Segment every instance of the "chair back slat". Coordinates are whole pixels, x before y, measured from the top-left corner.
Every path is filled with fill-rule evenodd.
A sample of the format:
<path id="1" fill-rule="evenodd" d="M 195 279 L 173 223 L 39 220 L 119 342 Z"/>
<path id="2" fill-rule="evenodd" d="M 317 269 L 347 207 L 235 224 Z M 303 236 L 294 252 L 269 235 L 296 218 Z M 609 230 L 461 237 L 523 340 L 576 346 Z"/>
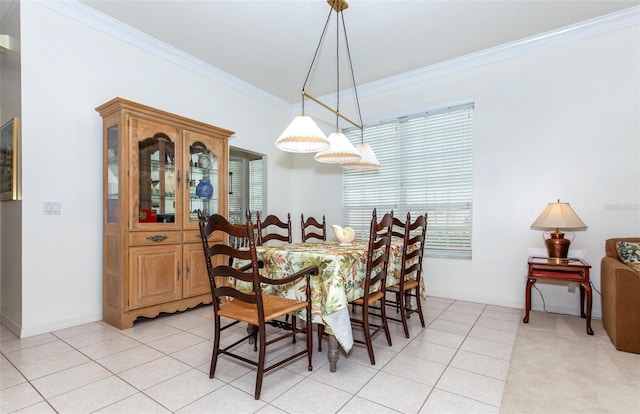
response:
<path id="1" fill-rule="evenodd" d="M 427 219 L 427 214 L 419 215 L 412 223 L 410 213 L 407 213 L 407 218 L 404 227 L 401 276 L 400 277 L 402 286 L 410 274 L 416 273 L 415 279 L 419 284 L 422 270 L 423 253 L 426 239 Z"/>
<path id="2" fill-rule="evenodd" d="M 278 241 L 288 243 L 292 242 L 291 220 L 289 212 L 287 215 L 287 220 L 284 221 L 274 215 L 269 215 L 264 218 L 262 218 L 259 211 L 257 214 L 257 229 L 258 245 L 263 245 L 270 241 Z"/>
<path id="3" fill-rule="evenodd" d="M 199 225 L 207 269 L 213 298 L 214 310 L 218 312 L 221 301 L 227 301 L 230 297 L 249 303 L 257 304 L 257 313 L 263 313 L 262 302 L 260 295 L 260 281 L 255 241 L 250 237 L 254 232 L 250 217 L 245 225 L 230 224 L 222 215 L 214 214 L 205 221 L 205 217 L 199 212 Z M 209 237 L 215 232 L 223 233 L 223 237 L 216 240 L 226 240 L 242 238 L 246 238 L 249 243 L 248 249 L 243 247 L 237 247 L 221 242 L 209 245 Z M 254 294 L 247 294 L 242 292 L 234 287 L 233 279 L 251 283 L 253 287 Z M 227 263 L 232 263 L 236 260 L 249 261 L 253 264 L 243 271 L 235 268 Z"/>
<path id="4" fill-rule="evenodd" d="M 304 214 L 301 214 L 301 239 L 303 243 L 310 239 L 314 238 L 322 241 L 326 241 L 327 237 L 326 228 L 326 222 L 324 214 L 322 217 L 322 223 L 313 217 L 308 217 L 305 221 Z"/>
<path id="5" fill-rule="evenodd" d="M 394 237 L 400 239 L 404 239 L 404 235 L 405 223 L 404 223 L 398 218 L 394 216 L 393 219 L 392 233 L 392 237 Z M 393 210 L 391 214 L 393 215 Z"/>
<path id="6" fill-rule="evenodd" d="M 375 208 L 371 222 L 368 246 L 366 272 L 364 289 L 365 291 L 365 302 L 368 300 L 367 296 L 372 290 L 379 290 L 384 292 L 389 260 L 391 241 L 391 232 L 393 221 L 392 216 L 387 212 L 380 221 L 377 221 L 377 214 Z"/>

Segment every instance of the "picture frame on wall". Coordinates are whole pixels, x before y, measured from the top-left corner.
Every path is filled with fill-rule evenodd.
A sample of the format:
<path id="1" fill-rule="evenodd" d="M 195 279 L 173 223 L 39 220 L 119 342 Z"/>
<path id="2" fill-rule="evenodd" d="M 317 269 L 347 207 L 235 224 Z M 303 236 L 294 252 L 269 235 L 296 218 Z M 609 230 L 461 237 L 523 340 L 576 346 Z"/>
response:
<path id="1" fill-rule="evenodd" d="M 19 150 L 20 146 L 19 131 L 19 122 L 18 118 L 14 117 L 3 125 L 0 129 L 0 201 L 13 200 L 18 200 L 20 197 L 19 164 Z"/>

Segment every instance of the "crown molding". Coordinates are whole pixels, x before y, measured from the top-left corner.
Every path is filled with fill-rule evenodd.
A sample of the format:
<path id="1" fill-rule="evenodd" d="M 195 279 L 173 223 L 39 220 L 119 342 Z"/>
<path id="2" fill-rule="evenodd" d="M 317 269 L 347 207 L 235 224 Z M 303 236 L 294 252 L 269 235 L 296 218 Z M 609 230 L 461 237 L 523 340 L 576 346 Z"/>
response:
<path id="1" fill-rule="evenodd" d="M 435 64 L 358 86 L 359 97 L 376 94 L 458 72 L 516 57 L 544 49 L 569 43 L 618 30 L 640 25 L 640 6 L 635 6 L 620 11 L 519 40 L 483 50 Z M 39 4 L 93 28 L 167 60 L 214 81 L 268 104 L 288 111 L 294 114 L 300 112 L 301 103 L 293 105 L 269 93 L 222 70 L 152 37 L 75 0 L 63 1 L 33 0 Z M 336 93 L 319 97 L 324 103 L 336 102 Z M 347 98 L 351 95 L 346 90 L 340 92 L 341 96 Z"/>
<path id="2" fill-rule="evenodd" d="M 151 36 L 146 34 L 76 0 L 59 1 L 41 0 L 33 0 L 37 3 L 63 15 L 132 45 L 209 79 L 270 105 L 286 110 L 290 110 L 291 104 L 265 91 L 226 72 Z"/>
<path id="3" fill-rule="evenodd" d="M 536 51 L 567 44 L 584 39 L 631 27 L 640 25 L 640 6 L 635 6 L 623 10 L 536 35 L 483 50 L 404 73 L 357 86 L 359 99 L 364 96 L 373 95 L 462 71 L 525 55 Z M 336 94 L 332 93 L 317 98 L 330 105 L 336 101 Z M 349 90 L 340 91 L 341 100 L 353 99 L 353 93 Z M 301 103 L 296 103 L 290 112 L 294 113 L 300 112 Z"/>

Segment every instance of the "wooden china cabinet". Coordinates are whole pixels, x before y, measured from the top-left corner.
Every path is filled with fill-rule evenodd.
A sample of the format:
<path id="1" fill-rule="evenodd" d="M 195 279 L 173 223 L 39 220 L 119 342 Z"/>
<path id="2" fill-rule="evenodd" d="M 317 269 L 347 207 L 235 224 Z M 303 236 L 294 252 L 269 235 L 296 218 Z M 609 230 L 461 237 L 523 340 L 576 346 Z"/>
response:
<path id="1" fill-rule="evenodd" d="M 228 172 L 228 140 L 233 132 L 119 98 L 116 98 L 96 108 L 103 119 L 103 234 L 103 320 L 120 329 L 132 327 L 137 317 L 154 317 L 163 312 L 172 313 L 212 301 L 207 273 L 199 235 L 197 211 L 201 210 L 208 214 L 216 213 L 227 216 Z"/>

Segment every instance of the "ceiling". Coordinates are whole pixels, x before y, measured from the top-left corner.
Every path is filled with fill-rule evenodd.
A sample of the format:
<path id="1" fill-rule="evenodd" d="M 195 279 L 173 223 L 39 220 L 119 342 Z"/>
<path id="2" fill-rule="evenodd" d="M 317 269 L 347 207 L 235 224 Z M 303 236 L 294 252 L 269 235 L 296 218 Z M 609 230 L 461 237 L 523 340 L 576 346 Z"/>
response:
<path id="1" fill-rule="evenodd" d="M 85 4 L 268 92 L 292 104 L 300 101 L 300 93 L 326 20 L 331 9 L 325 0 L 235 0 L 231 1 L 211 0 L 80 0 Z M 344 16 L 356 83 L 361 85 L 503 44 L 519 40 L 638 5 L 640 1 L 594 0 L 422 0 L 351 0 Z M 328 34 L 306 88 L 311 95 L 320 96 L 336 91 L 336 52 L 334 15 Z M 340 67 L 340 89 L 352 87 L 351 74 L 348 70 L 347 59 L 342 57 Z"/>

